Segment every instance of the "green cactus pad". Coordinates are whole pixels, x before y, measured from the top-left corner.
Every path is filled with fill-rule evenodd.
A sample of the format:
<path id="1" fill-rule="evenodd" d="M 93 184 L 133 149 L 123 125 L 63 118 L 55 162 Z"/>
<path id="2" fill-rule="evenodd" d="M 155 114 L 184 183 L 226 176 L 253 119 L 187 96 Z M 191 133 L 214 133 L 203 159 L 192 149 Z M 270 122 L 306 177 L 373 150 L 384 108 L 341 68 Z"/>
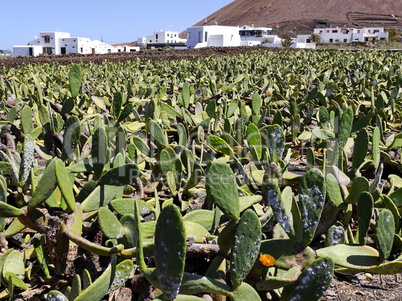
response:
<path id="1" fill-rule="evenodd" d="M 110 202 L 110 204 L 116 212 L 122 215 L 127 214 L 134 214 L 134 203 L 138 203 L 137 204 L 139 210 L 139 214 L 142 216 L 147 215 L 153 212 L 154 212 L 154 207 L 150 204 L 142 200 L 135 199 L 119 198 L 120 199 L 115 199 Z"/>
<path id="2" fill-rule="evenodd" d="M 399 233 L 401 225 L 401 218 L 400 213 L 396 205 L 391 199 L 391 198 L 386 195 L 382 195 L 381 197 L 382 201 L 385 205 L 387 209 L 389 209 L 392 213 L 394 218 L 395 224 L 395 233 Z"/>
<path id="3" fill-rule="evenodd" d="M 78 297 L 78 296 L 81 292 L 82 288 L 82 284 L 80 275 L 76 274 L 73 279 L 71 285 L 71 291 L 69 296 L 70 300 L 73 300 Z"/>
<path id="4" fill-rule="evenodd" d="M 117 218 L 109 209 L 105 207 L 101 207 L 98 211 L 98 219 L 99 225 L 101 230 L 105 236 L 111 239 L 118 239 L 124 236 L 124 229 L 123 227 Z"/>
<path id="5" fill-rule="evenodd" d="M 23 258 L 21 254 L 21 253 L 16 250 L 13 250 L 9 253 L 8 253 L 3 264 L 1 273 L 3 278 L 7 278 L 6 276 L 9 272 L 13 273 L 17 275 L 24 275 L 25 273 L 25 267 Z"/>
<path id="6" fill-rule="evenodd" d="M 352 159 L 352 169 L 354 170 L 358 169 L 365 160 L 367 153 L 369 145 L 369 135 L 366 129 L 361 129 L 363 130 L 360 130 L 356 137 L 354 144 L 353 154 Z"/>
<path id="7" fill-rule="evenodd" d="M 391 251 L 394 239 L 395 229 L 395 224 L 393 215 L 391 211 L 387 209 L 383 209 L 380 214 L 377 221 L 376 232 L 376 243 L 378 248 L 380 259 L 385 260 L 390 256 Z"/>
<path id="8" fill-rule="evenodd" d="M 214 135 L 210 135 L 207 137 L 207 141 L 208 143 L 214 150 L 218 152 L 229 156 L 233 156 L 233 151 L 229 144 L 226 141 L 219 137 Z"/>
<path id="9" fill-rule="evenodd" d="M 148 128 L 151 136 L 153 140 L 160 144 L 160 145 L 164 146 L 168 144 L 168 140 L 166 134 L 163 130 L 161 126 L 155 121 L 154 120 L 150 120 L 149 123 Z"/>
<path id="10" fill-rule="evenodd" d="M 132 260 L 128 259 L 119 263 L 116 267 L 116 268 L 113 281 L 110 286 L 108 292 L 108 294 L 114 291 L 123 286 L 125 282 L 129 279 L 133 270 L 134 265 Z"/>
<path id="11" fill-rule="evenodd" d="M 329 286 L 332 280 L 334 272 L 334 264 L 332 260 L 328 258 L 319 258 L 303 270 L 302 274 L 299 277 L 296 282 L 291 285 L 284 288 L 282 293 L 281 300 L 307 300 L 314 301 L 318 300 L 323 294 Z"/>
<path id="12" fill-rule="evenodd" d="M 176 172 L 176 167 L 177 157 L 175 152 L 173 148 L 169 147 L 165 147 L 160 153 L 159 160 L 160 168 L 163 174 L 165 175 L 170 171 L 174 173 Z"/>
<path id="13" fill-rule="evenodd" d="M 356 246 L 341 244 L 330 246 L 331 247 L 322 248 L 317 250 L 317 255 L 320 257 L 328 257 L 332 259 L 336 265 L 344 267 L 351 269 L 362 270 L 367 270 L 374 267 L 378 266 L 381 262 L 378 251 L 375 249 L 366 245 L 364 246 Z"/>
<path id="14" fill-rule="evenodd" d="M 277 289 L 284 287 L 291 284 L 297 280 L 301 273 L 301 271 L 300 267 L 292 267 L 291 269 L 287 270 L 281 270 L 279 269 L 276 276 L 268 276 L 264 279 L 261 280 L 256 283 L 256 289 L 260 291 L 265 291 Z"/>
<path id="15" fill-rule="evenodd" d="M 236 228 L 234 236 L 234 241 L 231 252 L 230 261 L 230 274 L 232 283 L 234 287 L 239 286 L 250 271 L 259 254 L 261 239 L 261 224 L 255 212 L 248 208 L 243 214 Z"/>
<path id="16" fill-rule="evenodd" d="M 341 192 L 338 181 L 337 180 L 334 175 L 333 175 L 329 173 L 326 176 L 326 187 L 327 195 L 330 201 L 337 207 L 341 206 L 344 202 L 343 203 L 343 198 Z"/>
<path id="17" fill-rule="evenodd" d="M 63 135 L 63 141 L 62 158 L 63 160 L 72 159 L 73 155 L 73 153 L 76 149 L 81 135 L 81 130 L 80 121 L 77 116 L 73 115 L 67 119 L 65 127 L 65 131 Z"/>
<path id="18" fill-rule="evenodd" d="M 98 127 L 92 137 L 92 150 L 91 148 L 92 157 L 93 169 L 96 177 L 99 178 L 101 175 L 105 165 L 108 162 L 109 158 L 108 140 L 106 132 L 103 127 Z"/>
<path id="19" fill-rule="evenodd" d="M 231 221 L 223 228 L 218 237 L 218 244 L 220 248 L 220 251 L 225 254 L 229 252 L 234 242 L 234 236 L 236 228 L 236 223 L 232 221 Z"/>
<path id="20" fill-rule="evenodd" d="M 368 180 L 364 177 L 358 177 L 353 180 L 350 190 L 349 194 L 345 200 L 345 203 L 350 204 L 356 203 L 358 200 L 359 195 L 364 191 L 369 191 L 369 184 Z"/>
<path id="21" fill-rule="evenodd" d="M 260 203 L 263 199 L 261 195 L 252 195 L 250 196 L 240 196 L 239 198 L 240 212 L 242 212 L 254 205 Z"/>
<path id="22" fill-rule="evenodd" d="M 313 240 L 317 226 L 321 216 L 324 205 L 326 192 L 325 181 L 324 177 L 321 171 L 317 169 L 310 169 L 305 174 L 302 179 L 299 196 L 299 206 L 301 214 L 301 228 L 303 232 L 301 237 L 303 237 L 302 242 L 307 245 Z"/>
<path id="23" fill-rule="evenodd" d="M 23 107 L 20 112 L 21 125 L 23 133 L 27 135 L 31 134 L 33 125 L 32 124 L 32 108 L 28 105 L 27 105 Z"/>
<path id="24" fill-rule="evenodd" d="M 8 204 L 2 201 L 0 201 L 0 217 L 16 217 L 20 216 L 24 214 L 24 212 L 23 210 Z"/>
<path id="25" fill-rule="evenodd" d="M 233 290 L 229 296 L 232 301 L 261 301 L 261 299 L 259 295 L 253 287 L 247 283 L 243 282 Z"/>
<path id="26" fill-rule="evenodd" d="M 69 86 L 72 97 L 75 98 L 78 96 L 81 88 L 82 76 L 81 70 L 79 66 L 80 65 L 75 64 L 71 66 L 69 74 Z"/>
<path id="27" fill-rule="evenodd" d="M 114 199 L 118 192 L 121 191 L 125 187 L 119 187 L 107 185 L 99 185 L 94 189 L 82 203 L 82 207 L 84 211 L 84 212 L 88 212 L 96 210 L 103 206 L 106 206 L 110 201 Z"/>
<path id="28" fill-rule="evenodd" d="M 375 166 L 377 169 L 380 163 L 380 145 L 381 135 L 380 130 L 378 126 L 377 125 L 374 129 L 372 139 L 372 149 L 371 154 L 372 152 L 372 158 Z"/>
<path id="29" fill-rule="evenodd" d="M 246 131 L 247 137 L 247 142 L 250 149 L 252 145 L 253 147 L 254 145 L 256 156 L 257 156 L 256 160 L 261 160 L 262 154 L 262 140 L 260 132 L 258 128 L 254 123 L 250 123 L 247 128 L 247 133 Z"/>
<path id="30" fill-rule="evenodd" d="M 186 236 L 181 214 L 175 205 L 167 205 L 162 211 L 157 221 L 155 236 L 155 259 L 158 278 L 160 282 L 160 288 L 169 299 L 174 299 L 178 294 L 184 271 L 185 258 L 186 252 Z"/>
<path id="31" fill-rule="evenodd" d="M 132 184 L 139 175 L 139 173 L 138 168 L 136 164 L 125 164 L 125 165 L 117 167 L 115 167 L 109 170 L 102 175 L 99 180 L 99 183 L 104 185 L 121 186 L 125 185 Z"/>
<path id="32" fill-rule="evenodd" d="M 292 237 L 294 237 L 295 233 L 293 227 L 293 221 L 291 213 L 287 209 L 282 199 L 280 190 L 276 180 L 268 180 L 263 183 L 262 188 L 263 197 L 266 202 L 270 204 L 277 220 L 280 225 L 286 233 Z"/>
<path id="33" fill-rule="evenodd" d="M 55 189 L 57 185 L 57 181 L 55 171 L 55 166 L 57 158 L 55 158 L 48 164 L 36 188 L 28 205 L 28 209 L 32 210 L 38 206 L 46 201 L 51 195 Z"/>
<path id="34" fill-rule="evenodd" d="M 240 209 L 238 192 L 238 188 L 236 182 L 236 178 L 231 168 L 223 162 L 219 161 L 214 161 L 216 162 L 212 162 L 208 170 L 207 169 L 206 184 L 207 192 L 212 198 L 215 203 L 224 214 L 229 218 L 234 221 L 238 220 L 240 216 Z"/>
<path id="35" fill-rule="evenodd" d="M 51 290 L 47 295 L 46 301 L 69 301 L 68 299 L 65 295 L 58 291 L 54 290 Z"/>
<path id="36" fill-rule="evenodd" d="M 195 210 L 190 212 L 183 217 L 183 221 L 188 221 L 192 222 L 197 223 L 202 226 L 207 230 L 209 230 L 212 228 L 214 217 L 214 211 L 210 210 L 198 209 L 200 210 Z"/>
<path id="37" fill-rule="evenodd" d="M 358 226 L 359 244 L 361 245 L 365 245 L 366 243 L 366 238 L 369 228 L 374 209 L 374 202 L 373 198 L 371 194 L 367 192 L 362 192 L 359 197 L 358 200 L 357 210 L 358 220 Z"/>
<path id="38" fill-rule="evenodd" d="M 197 223 L 189 221 L 183 221 L 187 238 L 192 238 L 195 242 L 199 243 L 203 243 L 205 239 L 206 235 L 207 236 L 211 234 L 201 225 Z"/>
<path id="39" fill-rule="evenodd" d="M 185 272 L 183 276 L 182 284 L 181 284 L 179 292 L 182 294 L 196 294 L 205 293 L 218 294 L 227 296 L 231 290 L 230 286 L 216 280 L 208 277 L 190 273 Z"/>
<path id="40" fill-rule="evenodd" d="M 75 198 L 73 192 L 73 183 L 71 183 L 70 177 L 66 168 L 63 161 L 59 159 L 57 159 L 55 165 L 55 172 L 57 180 L 57 182 L 63 197 L 66 203 L 67 207 L 70 212 L 74 212 L 76 208 L 75 202 Z"/>

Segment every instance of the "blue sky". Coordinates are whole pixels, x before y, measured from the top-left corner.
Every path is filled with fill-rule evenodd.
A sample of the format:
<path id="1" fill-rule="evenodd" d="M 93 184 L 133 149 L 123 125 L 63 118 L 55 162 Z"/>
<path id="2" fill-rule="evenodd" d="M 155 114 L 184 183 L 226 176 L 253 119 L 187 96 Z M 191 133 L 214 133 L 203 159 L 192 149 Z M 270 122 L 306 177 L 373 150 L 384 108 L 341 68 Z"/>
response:
<path id="1" fill-rule="evenodd" d="M 0 6 L 0 49 L 12 49 L 12 45 L 24 45 L 30 41 L 42 31 L 57 31 L 70 32 L 72 37 L 87 37 L 93 40 L 103 38 L 104 42 L 111 44 L 136 41 L 138 37 L 149 35 L 155 30 L 169 30 L 181 32 L 234 0 L 209 0 L 197 1 L 189 0 L 185 1 L 181 0 L 168 1 L 156 0 L 135 1 L 121 0 L 112 0 L 108 1 L 100 0 L 74 0 L 62 1 L 38 0 L 34 1 L 26 0 L 19 1 L 11 0 L 3 0 Z"/>

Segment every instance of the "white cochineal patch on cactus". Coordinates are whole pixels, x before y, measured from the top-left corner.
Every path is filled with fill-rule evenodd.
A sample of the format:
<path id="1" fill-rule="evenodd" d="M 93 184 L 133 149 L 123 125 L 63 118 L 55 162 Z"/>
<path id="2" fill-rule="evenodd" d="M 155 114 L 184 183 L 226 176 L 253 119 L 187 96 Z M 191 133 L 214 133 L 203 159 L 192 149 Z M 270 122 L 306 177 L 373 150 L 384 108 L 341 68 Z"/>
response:
<path id="1" fill-rule="evenodd" d="M 288 217 L 285 212 L 285 208 L 282 206 L 280 197 L 275 189 L 269 189 L 268 193 L 267 194 L 268 201 L 272 208 L 279 223 L 286 233 L 292 232 L 291 231 L 291 226 L 293 222 L 291 216 Z"/>
<path id="2" fill-rule="evenodd" d="M 314 263 L 305 269 L 295 284 L 294 291 L 289 301 L 301 301 L 305 300 L 306 294 L 307 289 L 309 293 L 310 300 L 318 300 L 322 295 L 324 293 L 333 277 L 332 273 L 332 269 L 329 264 L 326 260 L 322 260 Z"/>
<path id="3" fill-rule="evenodd" d="M 25 183 L 29 177 L 31 168 L 33 167 L 34 159 L 34 151 L 35 151 L 33 142 L 28 139 L 30 138 L 26 138 L 23 154 L 22 163 L 20 167 L 20 173 L 21 171 L 20 178 L 24 185 Z"/>
<path id="4" fill-rule="evenodd" d="M 322 210 L 325 198 L 322 191 L 316 186 L 304 189 L 299 195 L 299 201 L 301 205 L 300 207 L 302 222 L 303 220 L 303 229 L 307 230 L 311 228 L 318 223 L 319 217 L 318 212 Z"/>
<path id="5" fill-rule="evenodd" d="M 332 230 L 331 235 L 332 241 L 332 245 L 334 245 L 344 243 L 344 239 L 345 233 L 344 235 L 344 230 L 340 228 L 336 228 Z"/>

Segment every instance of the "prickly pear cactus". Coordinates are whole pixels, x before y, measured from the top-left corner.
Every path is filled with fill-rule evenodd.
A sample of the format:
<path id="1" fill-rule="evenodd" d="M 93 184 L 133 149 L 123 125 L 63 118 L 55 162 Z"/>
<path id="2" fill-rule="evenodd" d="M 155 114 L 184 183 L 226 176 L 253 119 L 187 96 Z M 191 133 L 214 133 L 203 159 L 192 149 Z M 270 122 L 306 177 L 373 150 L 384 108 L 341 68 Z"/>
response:
<path id="1" fill-rule="evenodd" d="M 82 292 L 78 296 L 74 301 L 81 301 L 88 300 L 99 301 L 107 294 L 122 286 L 126 282 L 130 276 L 133 268 L 133 264 L 132 260 L 127 259 L 116 265 L 117 256 L 114 253 L 111 258 L 111 262 L 107 268 L 102 274 L 99 278 L 98 278 L 91 284 Z"/>
<path id="2" fill-rule="evenodd" d="M 285 143 L 284 132 L 280 125 L 274 125 L 268 128 L 268 146 L 271 157 L 273 162 L 278 163 L 280 160 L 283 154 L 285 147 L 284 141 Z"/>
<path id="3" fill-rule="evenodd" d="M 298 228 L 302 230 L 302 242 L 307 245 L 312 241 L 321 216 L 324 205 L 326 192 L 325 179 L 321 171 L 317 169 L 309 169 L 303 177 L 301 184 L 299 196 L 299 205 L 301 216 L 300 222 L 303 224 Z"/>
<path id="4" fill-rule="evenodd" d="M 377 221 L 376 232 L 376 241 L 379 253 L 380 259 L 385 260 L 390 256 L 391 251 L 394 239 L 395 227 L 394 218 L 391 211 L 387 209 L 383 209 L 381 212 Z"/>
<path id="5" fill-rule="evenodd" d="M 325 245 L 326 247 L 335 245 L 340 244 L 344 244 L 345 242 L 345 231 L 343 228 L 343 227 L 332 225 L 328 230 L 326 234 Z"/>
<path id="6" fill-rule="evenodd" d="M 293 227 L 293 221 L 291 213 L 286 210 L 284 202 L 282 201 L 281 194 L 280 190 L 278 186 L 277 181 L 273 180 L 268 180 L 263 183 L 262 187 L 263 199 L 271 206 L 277 220 L 280 225 L 286 233 L 292 237 L 295 235 Z"/>
<path id="7" fill-rule="evenodd" d="M 48 164 L 36 188 L 28 205 L 28 208 L 32 210 L 33 209 L 47 200 L 51 195 L 55 189 L 57 185 L 57 181 L 55 172 L 55 168 L 57 157 Z"/>
<path id="8" fill-rule="evenodd" d="M 73 115 L 67 119 L 65 127 L 65 131 L 63 135 L 63 140 L 62 159 L 65 160 L 71 160 L 73 156 L 73 154 L 77 147 L 81 133 L 81 130 L 80 121 L 77 116 Z"/>
<path id="9" fill-rule="evenodd" d="M 167 205 L 162 211 L 157 221 L 155 236 L 155 257 L 157 276 L 160 283 L 160 288 L 168 298 L 173 299 L 177 296 L 183 276 L 186 252 L 186 236 L 181 214 L 175 205 Z"/>
<path id="10" fill-rule="evenodd" d="M 207 172 L 206 181 L 207 194 L 211 196 L 217 207 L 229 218 L 234 221 L 238 220 L 240 216 L 240 208 L 239 201 L 238 190 L 236 182 L 236 178 L 232 170 L 226 163 L 220 161 L 212 162 Z"/>
<path id="11" fill-rule="evenodd" d="M 115 215 L 109 209 L 105 207 L 101 207 L 98 211 L 98 220 L 101 231 L 105 234 L 105 236 L 111 239 L 118 239 L 124 236 L 124 229 L 123 227 Z"/>
<path id="12" fill-rule="evenodd" d="M 104 127 L 99 126 L 95 131 L 92 137 L 92 153 L 93 169 L 96 177 L 99 178 L 101 175 L 105 165 L 108 162 L 109 158 L 108 140 L 106 132 Z"/>
<path id="13" fill-rule="evenodd" d="M 231 252 L 230 263 L 230 274 L 232 283 L 234 287 L 239 286 L 250 271 L 257 259 L 261 243 L 261 224 L 254 210 L 248 209 L 243 214 L 236 228 L 234 236 L 234 241 Z"/>
<path id="14" fill-rule="evenodd" d="M 334 264 L 332 260 L 328 258 L 320 258 L 316 260 L 303 270 L 302 274 L 299 277 L 296 282 L 291 285 L 284 287 L 282 295 L 281 300 L 286 301 L 307 300 L 312 301 L 319 300 L 319 299 L 330 285 L 334 272 Z"/>
<path id="15" fill-rule="evenodd" d="M 362 192 L 359 197 L 358 200 L 357 214 L 358 216 L 358 232 L 359 244 L 361 245 L 365 245 L 366 243 L 366 238 L 369 228 L 374 209 L 374 202 L 373 198 L 371 194 L 367 192 Z"/>
<path id="16" fill-rule="evenodd" d="M 30 173 L 32 166 L 33 168 L 34 162 L 34 144 L 29 136 L 26 136 L 24 143 L 23 155 L 21 161 L 20 168 L 20 172 L 19 176 L 20 180 L 20 185 L 23 186 L 27 183 Z"/>

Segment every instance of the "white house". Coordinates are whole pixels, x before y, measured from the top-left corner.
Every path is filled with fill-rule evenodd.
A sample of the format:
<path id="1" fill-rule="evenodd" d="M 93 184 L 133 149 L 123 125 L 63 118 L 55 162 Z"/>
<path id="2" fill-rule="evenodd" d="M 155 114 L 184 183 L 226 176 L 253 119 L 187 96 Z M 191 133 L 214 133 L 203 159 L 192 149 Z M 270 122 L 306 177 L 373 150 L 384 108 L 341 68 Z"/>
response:
<path id="1" fill-rule="evenodd" d="M 239 27 L 229 26 L 212 25 L 210 26 L 198 26 L 187 28 L 187 40 L 186 44 L 187 48 L 214 47 L 240 46 L 241 41 L 239 31 Z"/>
<path id="2" fill-rule="evenodd" d="M 56 55 L 73 53 L 86 54 L 101 54 L 119 52 L 127 51 L 128 52 L 132 51 L 132 49 L 121 47 L 115 47 L 101 41 L 95 40 L 93 41 L 88 38 L 74 37 L 70 37 L 70 33 L 62 32 L 40 32 L 39 37 L 36 37 L 26 45 L 13 47 L 13 57 L 22 56 L 38 56 L 44 54 L 52 54 Z"/>
<path id="3" fill-rule="evenodd" d="M 387 41 L 389 37 L 389 33 L 384 30 L 384 28 L 377 27 L 363 28 L 338 27 L 330 28 L 314 28 L 314 33 L 321 37 L 320 42 L 323 43 L 338 43 L 363 42 L 380 40 L 383 41 Z"/>
<path id="4" fill-rule="evenodd" d="M 187 41 L 186 40 L 179 37 L 179 33 L 177 32 L 159 30 L 161 31 L 154 31 L 152 35 L 146 36 L 146 43 L 149 44 L 175 44 L 184 43 Z"/>
<path id="5" fill-rule="evenodd" d="M 250 46 L 261 45 L 266 43 L 273 44 L 280 44 L 281 40 L 276 33 L 276 31 L 271 28 L 265 27 L 256 27 L 244 25 L 245 26 L 240 27 L 239 32 L 241 40 L 241 46 Z"/>

